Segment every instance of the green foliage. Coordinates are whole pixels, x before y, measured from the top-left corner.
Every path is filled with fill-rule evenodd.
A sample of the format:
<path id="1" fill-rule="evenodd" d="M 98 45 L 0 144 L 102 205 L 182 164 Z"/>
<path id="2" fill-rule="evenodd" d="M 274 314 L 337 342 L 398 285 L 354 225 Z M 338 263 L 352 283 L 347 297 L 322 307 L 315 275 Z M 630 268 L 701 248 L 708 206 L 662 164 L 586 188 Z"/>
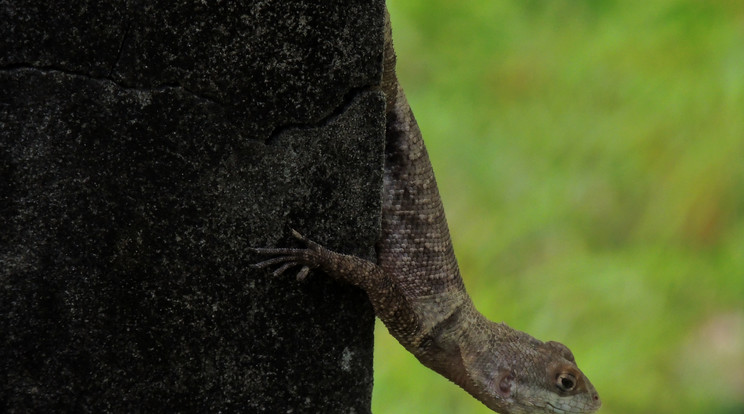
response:
<path id="1" fill-rule="evenodd" d="M 544 340 L 559 340 L 569 346 L 603 398 L 601 413 L 736 413 L 744 412 L 744 1 L 596 1 L 407 0 L 390 2 L 400 77 L 428 144 L 465 282 L 481 312 Z M 376 337 L 374 413 L 488 413 L 487 409 L 444 379 L 420 366 L 381 326 Z"/>

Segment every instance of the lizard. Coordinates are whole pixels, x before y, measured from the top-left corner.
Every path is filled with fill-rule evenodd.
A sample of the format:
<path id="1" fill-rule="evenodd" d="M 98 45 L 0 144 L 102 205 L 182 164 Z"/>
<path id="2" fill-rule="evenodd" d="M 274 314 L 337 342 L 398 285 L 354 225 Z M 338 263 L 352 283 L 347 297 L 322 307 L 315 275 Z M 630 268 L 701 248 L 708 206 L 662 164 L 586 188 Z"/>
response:
<path id="1" fill-rule="evenodd" d="M 601 402 L 595 388 L 578 367 L 569 348 L 556 341 L 544 342 L 504 324 L 490 321 L 476 309 L 464 286 L 459 270 L 434 174 L 420 130 L 395 72 L 396 56 L 393 46 L 389 12 L 385 9 L 383 72 L 380 88 L 386 99 L 386 121 L 381 232 L 377 247 L 377 263 L 332 251 L 292 230 L 303 248 L 253 248 L 253 252 L 270 257 L 253 265 L 257 268 L 278 267 L 272 272 L 277 277 L 292 267 L 300 267 L 296 278 L 303 280 L 312 269 L 318 269 L 332 277 L 352 284 L 366 291 L 376 314 L 395 338 L 423 364 L 455 383 L 492 410 L 504 414 L 537 413 L 592 413 L 599 409 Z"/>

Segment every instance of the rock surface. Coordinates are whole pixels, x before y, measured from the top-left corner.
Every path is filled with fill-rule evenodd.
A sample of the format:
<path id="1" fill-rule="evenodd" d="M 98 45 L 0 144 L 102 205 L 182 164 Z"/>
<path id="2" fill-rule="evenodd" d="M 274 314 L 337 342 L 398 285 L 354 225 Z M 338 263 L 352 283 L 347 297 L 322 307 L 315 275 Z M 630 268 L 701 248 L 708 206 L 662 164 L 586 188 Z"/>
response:
<path id="1" fill-rule="evenodd" d="M 0 412 L 369 412 L 372 381 L 372 337 L 374 316 L 363 292 L 316 274 L 303 283 L 247 268 L 256 258 L 247 251 L 249 246 L 290 245 L 289 225 L 337 250 L 371 257 L 378 230 L 385 101 L 375 89 L 381 75 L 383 2 L 357 1 L 258 1 L 230 4 L 209 1 L 123 2 L 116 7 L 85 0 L 53 9 L 42 9 L 39 2 L 9 1 L 0 7 L 0 197 Z"/>

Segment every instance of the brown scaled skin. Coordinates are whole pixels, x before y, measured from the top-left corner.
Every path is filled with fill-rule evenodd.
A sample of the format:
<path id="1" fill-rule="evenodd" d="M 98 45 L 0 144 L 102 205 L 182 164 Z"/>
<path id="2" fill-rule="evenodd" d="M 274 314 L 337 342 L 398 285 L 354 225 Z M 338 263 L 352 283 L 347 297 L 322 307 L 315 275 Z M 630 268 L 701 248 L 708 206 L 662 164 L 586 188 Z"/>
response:
<path id="1" fill-rule="evenodd" d="M 292 266 L 303 266 L 297 278 L 304 278 L 312 268 L 317 268 L 337 279 L 356 285 L 366 291 L 377 315 L 395 338 L 423 364 L 457 384 L 494 411 L 504 414 L 537 413 L 593 413 L 601 406 L 597 392 L 577 366 L 570 350 L 558 342 L 543 342 L 503 324 L 488 321 L 474 306 L 464 287 L 452 246 L 445 216 L 432 168 L 417 124 L 395 75 L 395 55 L 392 43 L 389 17 L 386 13 L 384 69 L 381 87 L 387 102 L 387 118 L 381 239 L 378 244 L 378 262 L 373 263 L 360 258 L 333 252 L 292 231 L 307 247 L 296 249 L 276 248 L 254 249 L 257 253 L 275 256 L 256 265 L 260 268 L 281 264 L 274 274 L 279 275 Z"/>

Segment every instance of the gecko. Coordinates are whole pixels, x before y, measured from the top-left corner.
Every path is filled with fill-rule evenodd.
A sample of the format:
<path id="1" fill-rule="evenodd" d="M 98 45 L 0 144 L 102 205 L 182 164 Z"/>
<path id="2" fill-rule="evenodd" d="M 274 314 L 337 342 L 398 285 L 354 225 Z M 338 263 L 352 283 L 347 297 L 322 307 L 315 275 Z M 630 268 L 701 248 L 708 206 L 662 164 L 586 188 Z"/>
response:
<path id="1" fill-rule="evenodd" d="M 290 268 L 300 267 L 296 277 L 303 280 L 312 269 L 318 269 L 332 277 L 359 287 L 366 292 L 377 316 L 397 340 L 423 364 L 458 385 L 492 410 L 504 414 L 537 413 L 592 413 L 599 409 L 601 401 L 594 387 L 578 367 L 569 348 L 556 341 L 544 342 L 506 325 L 490 321 L 476 309 L 464 286 L 459 270 L 434 174 L 421 133 L 396 74 L 396 56 L 393 46 L 389 12 L 385 9 L 383 70 L 380 88 L 386 99 L 386 120 L 381 232 L 377 247 L 377 262 L 332 251 L 292 230 L 303 248 L 253 248 L 253 252 L 270 257 L 253 265 L 260 269 L 278 266 L 272 273 L 277 277 Z"/>

